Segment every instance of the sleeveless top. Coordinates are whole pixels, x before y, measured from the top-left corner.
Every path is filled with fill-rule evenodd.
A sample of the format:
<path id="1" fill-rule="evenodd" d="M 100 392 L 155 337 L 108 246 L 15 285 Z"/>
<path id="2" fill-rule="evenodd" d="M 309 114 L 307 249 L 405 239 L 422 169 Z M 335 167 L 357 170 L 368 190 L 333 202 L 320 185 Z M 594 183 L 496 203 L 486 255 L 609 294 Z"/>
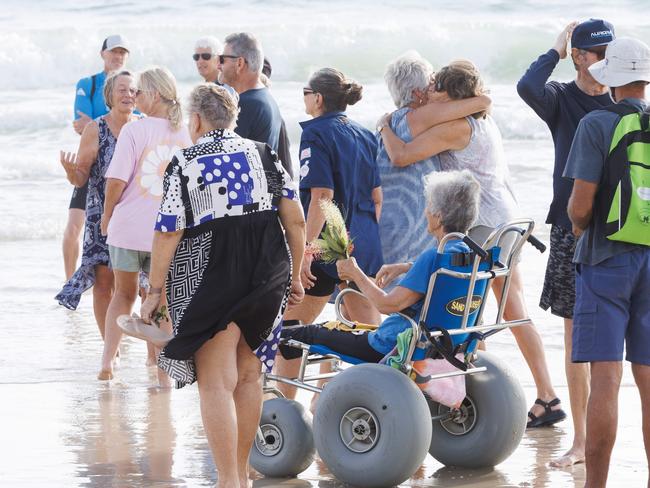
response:
<path id="1" fill-rule="evenodd" d="M 105 194 L 105 174 L 112 158 L 116 143 L 116 139 L 110 130 L 104 116 L 95 119 L 98 125 L 98 150 L 97 157 L 90 170 L 87 186 L 86 215 L 81 265 L 55 298 L 62 305 L 69 309 L 76 309 L 83 293 L 95 284 L 95 265 L 109 265 L 109 254 L 105 236 L 101 235 L 100 228 L 100 223 L 103 210 Z"/>
<path id="2" fill-rule="evenodd" d="M 433 171 L 439 171 L 441 167 L 438 154 L 404 167 L 396 167 L 390 160 L 380 135 L 378 133 L 379 145 L 377 163 L 379 168 L 383 193 L 383 204 L 379 227 L 384 263 L 393 263 L 413 261 L 423 252 L 434 244 L 435 240 L 427 231 L 427 222 L 424 213 L 426 205 L 424 194 L 423 177 Z M 406 116 L 412 109 L 407 106 L 393 113 L 390 123 L 391 128 L 399 138 L 406 142 L 413 140 Z"/>
<path id="3" fill-rule="evenodd" d="M 504 154 L 502 140 L 500 132 L 492 117 L 488 115 L 484 118 L 476 119 L 470 116 L 466 117 L 471 129 L 470 141 L 464 149 L 456 151 L 450 151 L 440 154 L 441 166 L 444 171 L 469 169 L 478 181 L 481 187 L 481 194 L 479 212 L 479 216 L 475 224 L 496 227 L 518 216 L 519 210 L 514 194 L 511 189 L 508 166 Z"/>

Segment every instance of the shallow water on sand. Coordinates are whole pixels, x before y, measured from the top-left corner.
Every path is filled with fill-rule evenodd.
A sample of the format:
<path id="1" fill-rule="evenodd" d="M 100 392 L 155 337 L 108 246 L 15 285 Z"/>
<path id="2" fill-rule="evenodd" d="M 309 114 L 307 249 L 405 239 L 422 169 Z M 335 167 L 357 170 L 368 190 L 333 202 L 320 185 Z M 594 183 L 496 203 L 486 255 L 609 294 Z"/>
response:
<path id="1" fill-rule="evenodd" d="M 59 250 L 56 241 L 0 242 L 0 256 L 4 256 L 0 290 L 4 319 L 0 331 L 3 353 L 0 360 L 0 416 L 3 426 L 0 447 L 0 485 L 15 487 L 190 487 L 211 486 L 217 477 L 201 424 L 196 386 L 177 391 L 162 391 L 156 388 L 154 369 L 144 367 L 146 353 L 144 343 L 126 338 L 122 350 L 122 360 L 114 381 L 105 384 L 96 380 L 102 344 L 92 316 L 91 296 L 85 295 L 78 311 L 70 312 L 55 305 L 52 298 L 60 281 Z M 567 487 L 581 486 L 584 481 L 583 465 L 564 470 L 547 468 L 548 461 L 562 453 L 570 444 L 572 433 L 569 420 L 555 428 L 529 431 L 513 455 L 493 470 L 478 471 L 448 469 L 428 456 L 423 466 L 404 486 Z M 613 486 L 640 486 L 647 479 L 640 427 L 640 402 L 627 368 L 620 399 L 619 434 L 613 457 L 610 479 Z M 526 265 L 527 297 L 533 318 L 542 331 L 553 381 L 567 409 L 568 399 L 563 373 L 561 322 L 535 307 L 545 258 L 532 249 L 526 249 L 523 261 Z M 530 404 L 535 398 L 532 380 L 510 334 L 506 331 L 488 341 L 489 350 L 498 352 L 518 374 Z M 317 461 L 296 480 L 258 479 L 254 486 L 341 486 Z M 30 267 L 17 274 L 18 262 L 31 262 Z"/>

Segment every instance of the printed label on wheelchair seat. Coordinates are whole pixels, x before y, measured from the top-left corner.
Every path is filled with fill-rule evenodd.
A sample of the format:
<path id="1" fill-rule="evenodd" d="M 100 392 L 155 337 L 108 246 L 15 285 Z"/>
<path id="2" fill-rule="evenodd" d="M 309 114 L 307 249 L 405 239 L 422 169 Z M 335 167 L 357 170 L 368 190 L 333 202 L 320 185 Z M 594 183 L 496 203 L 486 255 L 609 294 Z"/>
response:
<path id="1" fill-rule="evenodd" d="M 448 313 L 458 316 L 462 316 L 464 312 L 465 308 L 466 296 L 464 296 L 453 299 L 446 304 L 446 309 Z M 482 301 L 482 297 L 479 295 L 473 295 L 470 306 L 470 314 L 474 313 L 481 305 Z"/>

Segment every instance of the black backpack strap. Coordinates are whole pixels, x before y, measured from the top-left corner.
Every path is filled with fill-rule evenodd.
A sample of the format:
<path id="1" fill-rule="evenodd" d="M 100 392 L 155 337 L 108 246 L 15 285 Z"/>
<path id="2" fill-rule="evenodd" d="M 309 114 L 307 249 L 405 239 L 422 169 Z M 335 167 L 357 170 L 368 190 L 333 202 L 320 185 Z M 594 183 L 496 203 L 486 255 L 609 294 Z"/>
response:
<path id="1" fill-rule="evenodd" d="M 612 112 L 622 117 L 632 114 L 641 112 L 639 109 L 626 103 L 618 103 L 610 105 L 601 108 L 604 110 Z"/>
<path id="2" fill-rule="evenodd" d="M 90 99 L 92 105 L 93 100 L 96 90 L 96 80 L 97 76 L 96 74 L 91 76 L 91 84 Z"/>
<path id="3" fill-rule="evenodd" d="M 456 368 L 467 372 L 468 367 L 465 363 L 459 360 L 455 356 L 455 349 L 451 337 L 446 329 L 436 326 L 427 327 L 424 323 L 419 324 L 423 330 L 429 329 L 432 332 L 426 332 L 426 336 L 436 352 Z M 430 333 L 439 331 L 443 334 L 439 337 L 433 337 Z"/>

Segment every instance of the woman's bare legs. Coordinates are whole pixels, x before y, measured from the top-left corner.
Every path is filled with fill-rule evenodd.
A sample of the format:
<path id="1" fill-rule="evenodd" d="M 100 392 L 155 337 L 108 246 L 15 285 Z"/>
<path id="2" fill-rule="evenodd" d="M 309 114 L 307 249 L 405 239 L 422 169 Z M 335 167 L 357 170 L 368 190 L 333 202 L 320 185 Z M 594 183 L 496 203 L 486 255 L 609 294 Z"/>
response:
<path id="1" fill-rule="evenodd" d="M 226 329 L 217 333 L 213 338 L 205 343 L 194 355 L 196 365 L 202 420 L 218 473 L 218 488 L 240 488 L 240 473 L 238 467 L 238 435 L 237 414 L 234 395 L 238 385 L 237 358 L 238 345 L 241 335 L 240 330 L 234 323 L 230 323 Z"/>
<path id="2" fill-rule="evenodd" d="M 515 338 L 518 346 L 524 357 L 533 376 L 537 391 L 537 398 L 547 402 L 557 397 L 551 382 L 541 337 L 531 320 L 529 324 L 510 328 Z M 504 319 L 508 321 L 529 318 L 524 298 L 522 277 L 516 265 L 512 268 L 512 276 L 507 300 L 504 311 Z M 492 288 L 499 303 L 501 302 L 502 290 L 504 278 L 496 278 Z M 536 404 L 530 409 L 535 416 L 541 416 L 544 412 L 544 407 Z M 558 405 L 550 408 L 554 410 L 562 408 Z"/>
<path id="3" fill-rule="evenodd" d="M 85 218 L 85 210 L 74 208 L 68 209 L 68 218 L 65 230 L 63 235 L 62 248 L 64 263 L 64 270 L 68 281 L 74 273 L 77 267 L 77 262 L 79 255 L 79 241 L 84 224 Z"/>
<path id="4" fill-rule="evenodd" d="M 284 316 L 284 320 L 299 320 L 304 324 L 312 324 L 320 314 L 329 300 L 329 296 L 319 297 L 315 296 L 305 295 L 303 301 L 298 305 L 286 312 Z M 280 376 L 291 378 L 295 378 L 298 374 L 300 363 L 300 359 L 285 360 L 279 353 L 276 357 L 276 373 Z M 284 394 L 286 398 L 294 399 L 296 395 L 296 387 L 280 383 L 276 386 Z"/>
<path id="5" fill-rule="evenodd" d="M 248 488 L 251 484 L 249 480 L 249 457 L 259 423 L 262 409 L 263 394 L 261 376 L 262 364 L 241 335 L 237 349 L 237 364 L 238 380 L 234 395 L 235 406 L 237 415 L 237 434 L 238 438 L 237 451 L 238 473 L 241 488 Z"/>
<path id="6" fill-rule="evenodd" d="M 104 347 L 102 358 L 101 370 L 98 379 L 111 379 L 113 371 L 113 361 L 118 350 L 122 335 L 122 333 L 117 323 L 117 317 L 123 314 L 130 314 L 137 297 L 138 289 L 138 273 L 117 270 L 113 270 L 115 277 L 115 290 L 107 311 L 105 328 Z"/>
<path id="7" fill-rule="evenodd" d="M 93 287 L 93 310 L 96 322 L 98 327 L 103 340 L 105 333 L 105 325 L 107 310 L 113 294 L 114 284 L 114 277 L 113 272 L 108 266 L 102 265 L 97 265 L 94 267 L 95 273 L 95 283 Z"/>

